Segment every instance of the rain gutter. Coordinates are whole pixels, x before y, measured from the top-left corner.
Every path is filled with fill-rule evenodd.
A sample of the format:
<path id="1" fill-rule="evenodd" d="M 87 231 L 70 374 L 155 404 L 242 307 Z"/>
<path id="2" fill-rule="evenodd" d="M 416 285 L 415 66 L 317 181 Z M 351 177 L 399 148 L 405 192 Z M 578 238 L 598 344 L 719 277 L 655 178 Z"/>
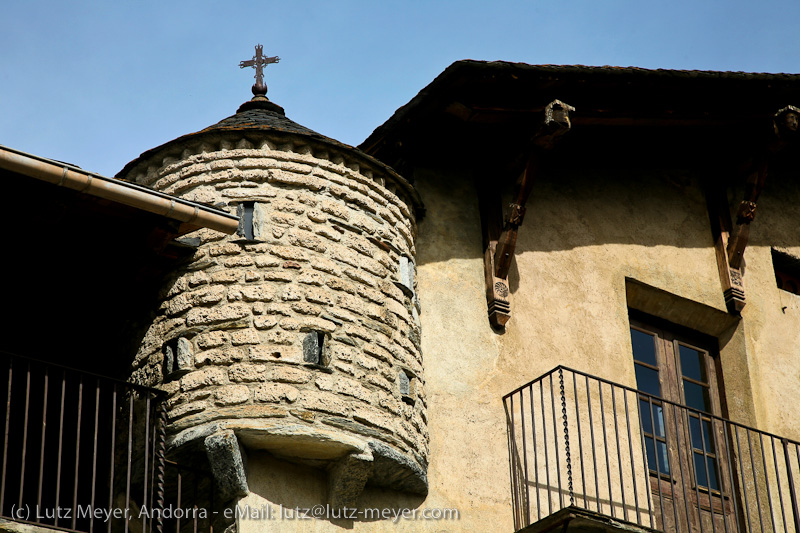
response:
<path id="1" fill-rule="evenodd" d="M 211 229 L 230 234 L 234 233 L 238 227 L 238 217 L 223 211 L 175 197 L 135 184 L 87 172 L 75 166 L 29 154 L 0 145 L 0 168 L 11 171 L 56 185 L 146 211 L 188 224 Z"/>

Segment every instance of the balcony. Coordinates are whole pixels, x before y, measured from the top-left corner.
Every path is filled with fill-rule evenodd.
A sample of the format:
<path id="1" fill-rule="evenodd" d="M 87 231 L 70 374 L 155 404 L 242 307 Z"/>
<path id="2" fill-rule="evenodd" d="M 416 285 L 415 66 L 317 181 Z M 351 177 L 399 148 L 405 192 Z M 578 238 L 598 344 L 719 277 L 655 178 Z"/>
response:
<path id="1" fill-rule="evenodd" d="M 204 472 L 179 466 L 165 457 L 166 415 L 163 392 L 51 364 L 0 352 L 0 397 L 5 403 L 0 418 L 0 531 L 30 531 L 59 530 L 75 532 L 209 531 L 213 528 L 207 511 L 213 508 L 211 477 Z"/>
<path id="2" fill-rule="evenodd" d="M 800 479 L 800 443 L 771 434 L 564 367 L 559 367 L 505 396 L 514 520 L 516 531 L 535 532 L 555 530 L 707 532 L 711 533 L 800 531 L 800 516 L 796 480 Z"/>

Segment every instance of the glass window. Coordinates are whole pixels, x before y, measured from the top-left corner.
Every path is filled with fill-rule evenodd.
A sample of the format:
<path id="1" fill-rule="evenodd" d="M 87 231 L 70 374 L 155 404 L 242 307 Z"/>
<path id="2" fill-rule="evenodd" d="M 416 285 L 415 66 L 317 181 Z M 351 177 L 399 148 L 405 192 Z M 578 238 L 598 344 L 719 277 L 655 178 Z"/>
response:
<path id="1" fill-rule="evenodd" d="M 677 461 L 690 465 L 694 482 L 684 488 L 690 492 L 696 487 L 720 492 L 719 470 L 720 454 L 715 444 L 723 440 L 715 433 L 721 426 L 709 416 L 719 413 L 719 395 L 716 390 L 715 363 L 712 353 L 713 339 L 696 338 L 665 327 L 656 327 L 631 319 L 631 344 L 637 388 L 640 392 L 639 413 L 649 470 L 654 475 L 680 478 L 671 465 Z M 663 399 L 678 405 L 674 410 Z M 686 457 L 681 460 L 679 453 Z"/>

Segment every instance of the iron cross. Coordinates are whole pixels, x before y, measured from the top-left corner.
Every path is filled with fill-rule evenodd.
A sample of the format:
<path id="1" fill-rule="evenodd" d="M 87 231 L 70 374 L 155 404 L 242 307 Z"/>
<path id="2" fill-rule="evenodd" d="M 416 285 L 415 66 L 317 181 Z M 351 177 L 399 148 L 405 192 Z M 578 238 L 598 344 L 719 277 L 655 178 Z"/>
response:
<path id="1" fill-rule="evenodd" d="M 257 70 L 255 76 L 257 82 L 253 85 L 252 90 L 255 95 L 260 94 L 265 95 L 267 91 L 267 87 L 263 80 L 263 67 L 269 64 L 278 63 L 280 59 L 278 56 L 267 57 L 263 56 L 263 46 L 259 43 L 255 48 L 255 56 L 250 60 L 240 61 L 240 68 L 253 67 Z"/>

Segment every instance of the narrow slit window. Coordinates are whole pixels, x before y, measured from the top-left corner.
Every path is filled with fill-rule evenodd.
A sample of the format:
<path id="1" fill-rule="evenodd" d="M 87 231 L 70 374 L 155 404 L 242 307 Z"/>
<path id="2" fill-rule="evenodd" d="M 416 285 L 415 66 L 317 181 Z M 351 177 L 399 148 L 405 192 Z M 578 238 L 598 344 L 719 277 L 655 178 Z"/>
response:
<path id="1" fill-rule="evenodd" d="M 250 201 L 248 202 L 242 202 L 238 207 L 238 215 L 240 218 L 239 228 L 237 232 L 238 234 L 248 240 L 255 240 L 254 221 L 254 212 L 255 202 Z"/>
<path id="2" fill-rule="evenodd" d="M 163 373 L 166 379 L 174 379 L 181 376 L 194 369 L 193 352 L 191 342 L 184 338 L 180 337 L 165 342 L 162 346 L 163 362 Z"/>
<path id="3" fill-rule="evenodd" d="M 398 381 L 400 390 L 400 394 L 406 396 L 410 395 L 410 380 L 408 376 L 404 371 L 400 371 L 398 375 Z"/>
<path id="4" fill-rule="evenodd" d="M 177 338 L 166 342 L 162 345 L 163 361 L 163 370 L 164 376 L 170 376 L 176 368 L 177 344 L 178 340 Z"/>
<path id="5" fill-rule="evenodd" d="M 414 263 L 410 258 L 401 255 L 399 259 L 398 268 L 398 285 L 409 297 L 414 297 Z"/>
<path id="6" fill-rule="evenodd" d="M 406 371 L 401 369 L 398 373 L 398 384 L 401 400 L 409 405 L 413 405 L 415 402 L 414 394 L 415 384 L 415 377 Z"/>
<path id="7" fill-rule="evenodd" d="M 310 332 L 305 336 L 303 343 L 303 352 L 304 362 L 310 364 L 324 366 L 323 352 L 325 337 L 323 333 L 319 332 Z"/>

